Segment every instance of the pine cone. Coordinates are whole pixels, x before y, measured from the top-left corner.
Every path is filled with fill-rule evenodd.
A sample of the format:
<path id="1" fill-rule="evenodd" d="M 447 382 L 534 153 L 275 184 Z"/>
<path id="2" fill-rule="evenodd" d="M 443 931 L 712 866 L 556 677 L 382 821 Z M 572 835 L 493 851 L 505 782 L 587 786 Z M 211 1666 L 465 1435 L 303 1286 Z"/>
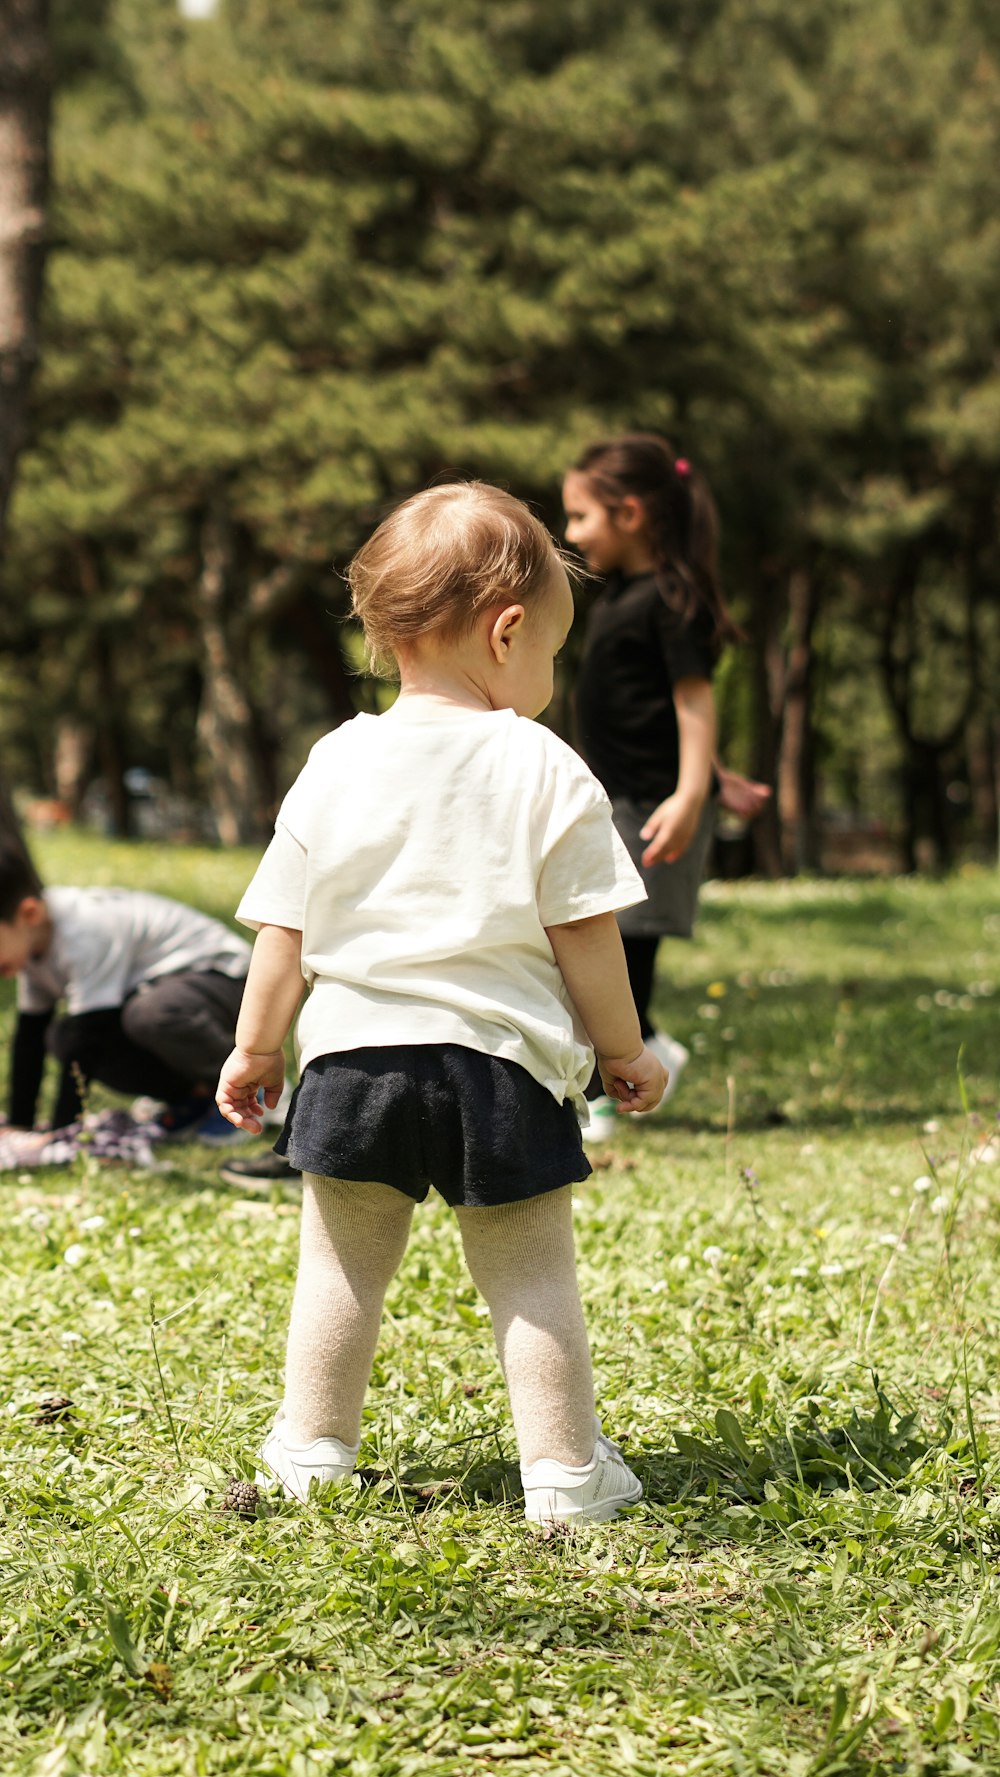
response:
<path id="1" fill-rule="evenodd" d="M 254 1483 L 242 1480 L 237 1477 L 231 1477 L 228 1481 L 222 1501 L 222 1510 L 230 1512 L 242 1518 L 249 1519 L 256 1517 L 259 1500 L 259 1491 Z"/>
<path id="2" fill-rule="evenodd" d="M 54 1424 L 73 1417 L 73 1402 L 69 1397 L 54 1394 L 43 1396 L 40 1400 L 34 1418 L 34 1424 L 41 1426 Z"/>

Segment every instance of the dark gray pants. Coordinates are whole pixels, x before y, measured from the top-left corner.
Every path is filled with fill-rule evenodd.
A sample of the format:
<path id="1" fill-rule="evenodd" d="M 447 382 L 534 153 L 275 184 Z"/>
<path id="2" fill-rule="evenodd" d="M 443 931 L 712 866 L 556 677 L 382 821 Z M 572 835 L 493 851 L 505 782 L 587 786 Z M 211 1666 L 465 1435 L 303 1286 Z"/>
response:
<path id="1" fill-rule="evenodd" d="M 76 1119 L 81 1107 L 81 1088 L 92 1080 L 126 1094 L 144 1094 L 173 1103 L 200 1087 L 214 1091 L 222 1064 L 232 1049 L 245 979 L 235 980 L 216 971 L 192 971 L 168 976 L 143 985 L 119 1007 L 61 1018 L 50 1027 L 46 1044 L 63 1066 L 53 1124 L 58 1128 Z"/>

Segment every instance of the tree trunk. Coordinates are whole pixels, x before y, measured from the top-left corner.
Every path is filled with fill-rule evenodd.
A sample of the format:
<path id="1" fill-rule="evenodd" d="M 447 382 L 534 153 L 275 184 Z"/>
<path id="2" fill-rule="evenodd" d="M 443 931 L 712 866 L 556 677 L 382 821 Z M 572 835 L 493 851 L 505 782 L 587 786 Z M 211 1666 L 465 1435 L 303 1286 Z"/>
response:
<path id="1" fill-rule="evenodd" d="M 773 785 L 777 775 L 779 728 L 775 711 L 780 709 L 783 662 L 781 643 L 782 612 L 777 578 L 769 577 L 759 582 L 755 594 L 750 628 L 754 713 L 754 745 L 753 774 L 761 781 Z M 773 798 L 752 827 L 755 866 L 759 873 L 771 879 L 783 874 L 777 809 Z"/>
<path id="2" fill-rule="evenodd" d="M 790 575 L 788 598 L 789 638 L 782 679 L 780 710 L 781 735 L 777 777 L 777 796 L 782 864 L 786 875 L 796 875 L 800 869 L 818 866 L 814 811 L 814 742 L 812 726 L 812 638 L 819 605 L 815 576 L 802 568 Z"/>
<path id="3" fill-rule="evenodd" d="M 28 389 L 38 352 L 38 324 L 44 256 L 44 221 L 47 190 L 50 93 L 47 36 L 47 0 L 0 0 L 0 556 L 17 455 L 23 440 Z M 6 779 L 0 770 L 0 836 L 27 854 Z"/>
<path id="4" fill-rule="evenodd" d="M 925 743 L 909 734 L 903 735 L 906 752 L 904 768 L 904 803 L 905 827 L 903 847 L 905 869 L 909 874 L 921 871 L 944 872 L 953 864 L 954 849 L 942 771 L 944 749 Z"/>
<path id="5" fill-rule="evenodd" d="M 202 645 L 203 687 L 197 729 L 209 770 L 209 796 L 220 840 L 225 845 L 250 844 L 266 836 L 267 823 L 263 814 L 254 765 L 253 711 L 240 683 L 241 662 L 231 636 L 229 608 L 236 568 L 236 550 L 232 524 L 224 513 L 216 509 L 207 515 L 202 526 L 202 568 L 198 586 L 199 617 Z"/>
<path id="6" fill-rule="evenodd" d="M 351 719 L 357 712 L 354 690 L 335 634 L 331 635 L 320 615 L 316 591 L 307 587 L 302 590 L 287 612 L 287 619 L 293 627 L 326 694 L 334 726 Z"/>
<path id="7" fill-rule="evenodd" d="M 124 702 L 119 688 L 114 641 L 102 608 L 105 596 L 104 564 L 99 547 L 91 538 L 78 538 L 74 548 L 80 590 L 84 603 L 83 621 L 90 632 L 96 694 L 94 721 L 95 750 L 108 801 L 111 831 L 117 837 L 131 837 L 131 810 L 124 779 L 127 766 L 127 734 L 124 716 Z"/>
<path id="8" fill-rule="evenodd" d="M 92 750 L 92 737 L 89 728 L 73 715 L 64 715 L 57 719 L 53 760 L 53 774 L 55 794 L 66 806 L 74 823 L 79 818 L 89 770 Z"/>
<path id="9" fill-rule="evenodd" d="M 917 652 L 917 598 L 922 562 L 920 541 L 916 539 L 902 550 L 890 583 L 882 637 L 881 660 L 883 679 L 904 750 L 903 782 L 904 850 L 905 869 L 912 873 L 928 865 L 934 869 L 947 869 L 953 861 L 954 848 L 943 778 L 944 763 L 961 743 L 974 709 L 979 688 L 979 658 L 975 603 L 967 586 L 966 623 L 967 689 L 961 706 L 948 728 L 933 736 L 916 733 L 912 704 L 913 676 Z"/>
<path id="10" fill-rule="evenodd" d="M 98 699 L 98 712 L 96 724 L 96 740 L 101 773 L 107 793 L 112 835 L 122 838 L 132 837 L 131 806 L 125 783 L 127 764 L 127 740 L 121 716 L 123 701 L 119 690 L 115 655 L 110 635 L 105 628 L 97 627 L 94 636 L 94 660 Z"/>
<path id="11" fill-rule="evenodd" d="M 970 724 L 967 736 L 967 755 L 976 848 L 992 863 L 1000 862 L 1000 721 L 986 711 Z"/>
<path id="12" fill-rule="evenodd" d="M 28 388 L 38 354 L 38 324 L 44 256 L 44 225 L 48 172 L 48 135 L 50 100 L 46 0 L 0 0 L 0 544 L 2 537 L 17 455 L 23 439 Z"/>

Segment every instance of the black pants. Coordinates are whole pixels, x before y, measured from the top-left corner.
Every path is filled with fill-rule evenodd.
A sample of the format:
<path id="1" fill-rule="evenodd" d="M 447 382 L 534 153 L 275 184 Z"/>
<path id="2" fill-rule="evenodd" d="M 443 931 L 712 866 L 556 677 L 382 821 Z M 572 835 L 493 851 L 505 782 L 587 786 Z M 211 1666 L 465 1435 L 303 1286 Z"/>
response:
<path id="1" fill-rule="evenodd" d="M 632 994 L 639 1017 L 641 1032 L 644 1042 L 655 1030 L 649 1018 L 649 1010 L 655 978 L 655 964 L 659 941 L 658 937 L 623 937 L 623 944 Z"/>
<path id="2" fill-rule="evenodd" d="M 191 972 L 168 976 L 140 987 L 122 1006 L 60 1019 L 48 1028 L 47 1047 L 61 1064 L 61 1077 L 53 1120 L 54 1127 L 62 1127 L 78 1118 L 82 1105 L 82 1089 L 93 1080 L 123 1094 L 144 1094 L 173 1103 L 201 1087 L 213 1092 L 223 1063 L 233 1047 L 237 1019 L 245 983 L 214 971 Z"/>
<path id="3" fill-rule="evenodd" d="M 659 941 L 658 937 L 622 937 L 631 991 L 639 1018 L 642 1037 L 645 1042 L 655 1029 L 648 1016 L 655 976 L 655 964 Z M 585 1096 L 590 1099 L 600 1096 L 604 1091 L 599 1072 L 596 1067 Z"/>

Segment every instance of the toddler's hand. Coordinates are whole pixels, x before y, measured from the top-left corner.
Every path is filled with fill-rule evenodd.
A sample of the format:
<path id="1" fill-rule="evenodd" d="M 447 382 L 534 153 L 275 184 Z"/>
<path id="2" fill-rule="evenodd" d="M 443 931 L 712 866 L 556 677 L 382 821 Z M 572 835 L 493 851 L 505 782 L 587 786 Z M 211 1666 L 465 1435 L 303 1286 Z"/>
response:
<path id="1" fill-rule="evenodd" d="M 656 1109 L 667 1086 L 668 1076 L 658 1058 L 645 1045 L 636 1056 L 629 1058 L 598 1057 L 598 1066 L 606 1092 L 617 1101 L 619 1112 L 641 1112 Z"/>
<path id="2" fill-rule="evenodd" d="M 235 1048 L 223 1066 L 215 1100 L 221 1113 L 235 1126 L 253 1134 L 260 1134 L 264 1128 L 257 1093 L 263 1089 L 265 1107 L 273 1109 L 279 1101 L 284 1081 L 284 1056 L 282 1051 L 254 1054 Z"/>

